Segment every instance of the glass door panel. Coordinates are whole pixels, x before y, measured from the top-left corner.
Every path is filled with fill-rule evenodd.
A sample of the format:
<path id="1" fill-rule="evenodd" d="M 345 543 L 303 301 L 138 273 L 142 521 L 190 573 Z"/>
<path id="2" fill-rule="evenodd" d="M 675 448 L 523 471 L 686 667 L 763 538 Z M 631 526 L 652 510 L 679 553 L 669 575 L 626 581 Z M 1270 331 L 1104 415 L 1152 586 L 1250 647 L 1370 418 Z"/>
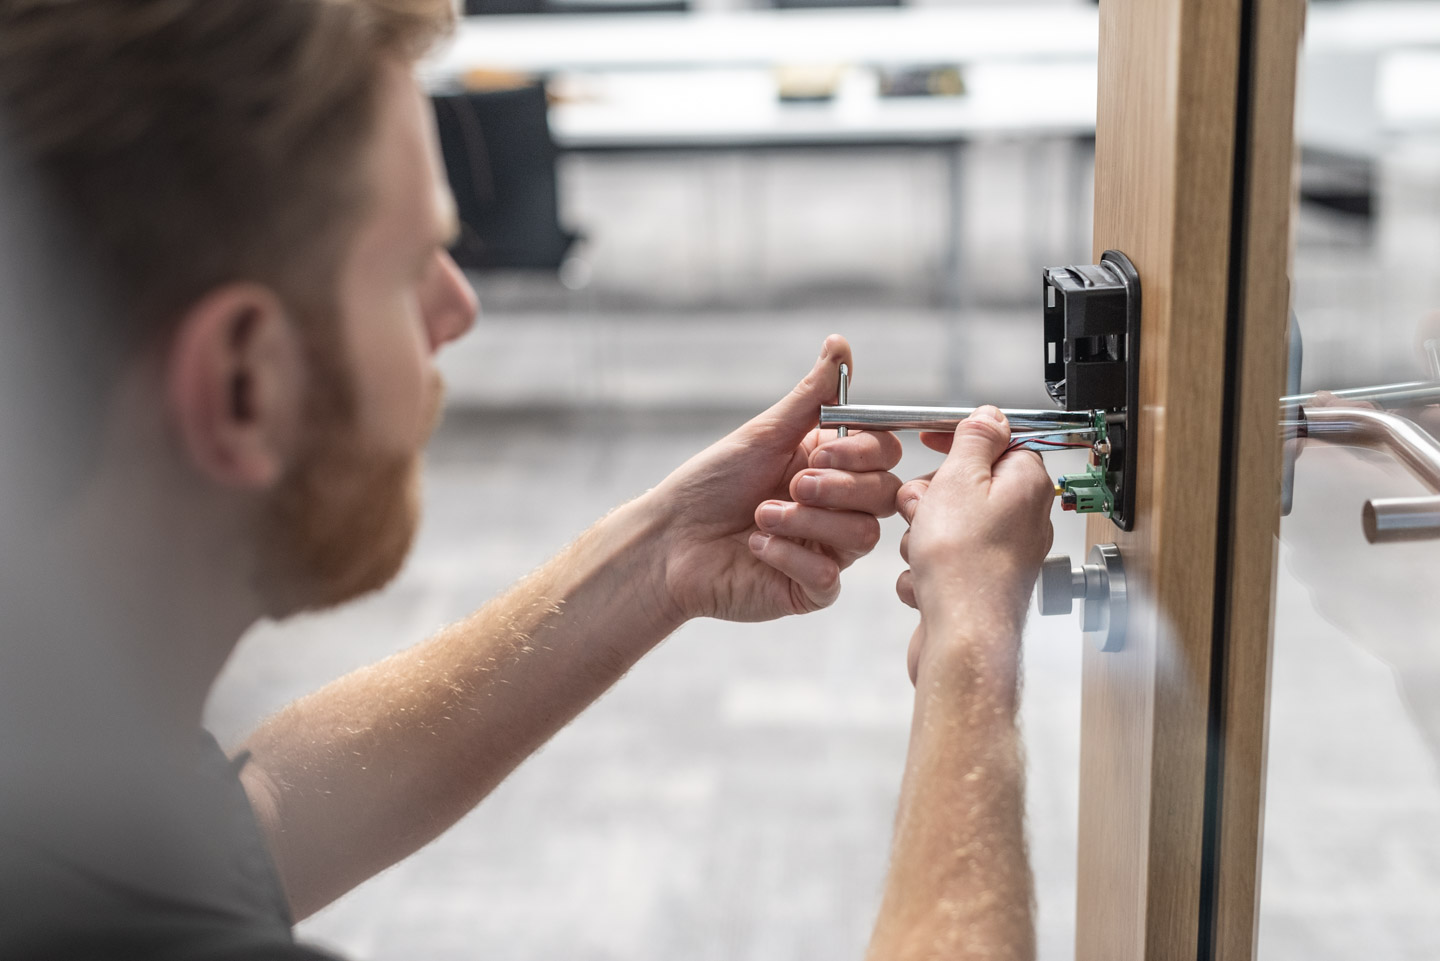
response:
<path id="1" fill-rule="evenodd" d="M 1366 542 L 1361 513 L 1368 499 L 1427 495 L 1428 489 L 1389 453 L 1309 442 L 1295 464 L 1293 510 L 1282 520 L 1273 651 L 1258 953 L 1262 961 L 1440 958 L 1440 539 L 1374 544 Z M 1390 382 L 1440 380 L 1440 361 L 1424 344 L 1440 335 L 1440 142 L 1419 123 L 1394 121 L 1385 95 L 1388 54 L 1335 58 L 1310 50 L 1299 112 L 1302 160 L 1292 295 L 1304 341 L 1302 390 L 1338 389 Z M 1361 106 L 1376 113 L 1369 122 L 1321 126 L 1314 119 L 1336 108 L 1332 92 L 1347 85 L 1371 91 Z M 1373 136 L 1338 148 L 1316 149 L 1326 130 L 1363 128 Z M 1396 411 L 1440 437 L 1440 407 Z"/>

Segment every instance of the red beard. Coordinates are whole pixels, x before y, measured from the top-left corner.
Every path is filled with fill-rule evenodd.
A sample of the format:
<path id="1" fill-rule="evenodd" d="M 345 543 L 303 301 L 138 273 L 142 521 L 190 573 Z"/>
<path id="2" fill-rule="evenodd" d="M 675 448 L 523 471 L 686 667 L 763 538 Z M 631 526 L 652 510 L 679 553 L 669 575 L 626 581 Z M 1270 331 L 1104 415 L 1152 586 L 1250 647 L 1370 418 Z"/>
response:
<path id="1" fill-rule="evenodd" d="M 278 485 L 261 523 L 256 586 L 271 618 L 334 606 L 384 586 L 399 572 L 413 540 L 420 514 L 420 473 L 422 437 L 410 454 L 378 454 L 365 448 L 356 425 L 354 394 L 349 376 L 339 364 L 340 345 L 315 343 L 310 351 L 311 389 L 306 406 L 305 453 Z M 439 419 L 443 387 L 438 375 L 431 385 L 427 436 Z"/>

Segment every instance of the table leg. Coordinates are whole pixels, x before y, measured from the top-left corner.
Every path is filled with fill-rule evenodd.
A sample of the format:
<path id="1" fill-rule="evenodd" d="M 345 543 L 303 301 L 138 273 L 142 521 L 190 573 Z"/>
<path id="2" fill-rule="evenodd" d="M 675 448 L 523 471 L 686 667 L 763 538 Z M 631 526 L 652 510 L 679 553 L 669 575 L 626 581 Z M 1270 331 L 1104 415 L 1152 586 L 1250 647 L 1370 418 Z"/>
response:
<path id="1" fill-rule="evenodd" d="M 1075 258 L 1076 263 L 1093 263 L 1096 255 L 1092 248 L 1092 217 L 1088 216 L 1085 201 L 1087 196 L 1086 181 L 1094 151 L 1094 137 L 1079 136 L 1071 139 L 1068 161 L 1068 202 L 1070 218 L 1070 226 L 1075 252 L 1066 256 Z"/>
<path id="2" fill-rule="evenodd" d="M 968 294 L 965 284 L 964 255 L 964 159 L 965 144 L 958 142 L 946 147 L 947 201 L 947 218 L 942 265 L 942 277 L 943 285 L 942 302 L 944 307 L 957 310 L 967 302 Z"/>
<path id="3" fill-rule="evenodd" d="M 942 268 L 943 274 L 942 306 L 946 315 L 944 327 L 945 359 L 945 395 L 951 401 L 962 397 L 971 337 L 964 323 L 964 309 L 972 299 L 966 283 L 964 229 L 965 143 L 956 143 L 949 146 L 946 153 L 947 175 L 947 221 Z"/>

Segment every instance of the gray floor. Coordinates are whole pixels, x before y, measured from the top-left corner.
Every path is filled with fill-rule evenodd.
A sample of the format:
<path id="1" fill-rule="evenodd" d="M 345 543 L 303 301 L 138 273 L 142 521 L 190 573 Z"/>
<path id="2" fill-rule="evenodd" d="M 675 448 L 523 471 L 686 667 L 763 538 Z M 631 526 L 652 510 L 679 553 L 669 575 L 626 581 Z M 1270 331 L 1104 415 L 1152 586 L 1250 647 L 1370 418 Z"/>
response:
<path id="1" fill-rule="evenodd" d="M 570 215 L 591 233 L 592 287 L 578 294 L 535 280 L 487 284 L 488 316 L 446 362 L 456 404 L 430 450 L 425 525 L 408 567 L 388 590 L 337 613 L 256 629 L 240 647 L 211 703 L 210 723 L 223 740 L 235 740 L 261 715 L 336 675 L 417 640 L 489 598 L 592 522 L 789 387 L 808 367 L 824 333 L 847 332 L 857 349 L 854 400 L 1040 403 L 1033 296 L 1039 263 L 1072 261 L 1076 225 L 1037 219 L 1065 194 L 1067 149 L 998 145 L 977 151 L 970 168 L 970 305 L 957 313 L 937 307 L 940 167 L 928 154 L 624 162 L 617 157 L 573 164 L 566 179 Z M 901 524 L 890 521 L 880 548 L 850 571 L 838 605 L 817 615 L 762 625 L 692 624 L 681 630 L 442 839 L 302 925 L 302 935 L 364 959 L 795 959 L 860 957 L 876 907 L 909 719 L 904 649 L 914 617 L 892 597 Z M 1381 463 L 1348 452 L 1311 450 L 1300 461 L 1296 511 L 1283 525 L 1260 957 L 1264 959 L 1440 958 L 1440 547 L 1366 548 L 1358 534 L 1362 499 L 1411 487 Z M 1409 341 L 1424 308 L 1440 304 L 1440 206 L 1423 166 L 1398 155 L 1385 179 L 1384 213 L 1372 229 L 1308 213 L 1301 226 L 1295 297 L 1307 334 L 1309 387 L 1418 374 Z M 1072 956 L 1080 647 L 1070 619 L 1033 617 L 1026 638 L 1024 721 L 1030 768 L 1028 821 L 1037 881 L 1042 958 Z M 1081 524 L 1057 517 L 1057 550 L 1080 548 Z M 912 446 L 900 470 L 928 471 L 937 456 Z"/>

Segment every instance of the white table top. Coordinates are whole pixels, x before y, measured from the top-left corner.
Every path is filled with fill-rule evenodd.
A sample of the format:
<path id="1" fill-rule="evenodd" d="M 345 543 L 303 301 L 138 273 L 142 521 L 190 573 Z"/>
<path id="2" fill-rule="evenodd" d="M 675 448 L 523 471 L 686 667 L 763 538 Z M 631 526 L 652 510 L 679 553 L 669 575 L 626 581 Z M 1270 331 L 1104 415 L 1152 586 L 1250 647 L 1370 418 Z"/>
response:
<path id="1" fill-rule="evenodd" d="M 454 40 L 424 66 L 426 78 L 454 76 L 476 68 L 542 73 L 603 69 L 773 66 L 779 64 L 847 64 L 898 65 L 962 63 L 982 59 L 1095 58 L 1098 22 L 1093 5 L 1059 6 L 1016 2 L 997 7 L 786 10 L 748 10 L 719 13 L 616 14 L 473 17 L 465 20 Z"/>
<path id="2" fill-rule="evenodd" d="M 1092 134 L 1095 126 L 1096 66 L 1084 62 L 1040 65 L 974 64 L 965 70 L 966 94 L 959 97 L 879 98 L 872 70 L 849 70 L 832 101 L 782 104 L 777 98 L 774 76 L 769 70 L 748 69 L 677 72 L 660 81 L 653 72 L 618 72 L 562 77 L 551 89 L 562 98 L 551 107 L 550 126 L 557 143 L 565 149 L 674 149 L 702 147 L 914 143 L 947 143 L 1020 134 L 1031 137 Z"/>
<path id="3" fill-rule="evenodd" d="M 421 68 L 424 79 L 437 89 L 469 70 L 479 69 L 551 75 L 552 89 L 565 97 L 550 113 L 556 142 L 568 149 L 639 149 L 816 144 L 951 142 L 1012 133 L 1036 136 L 1094 133 L 1098 15 L 1093 3 L 1038 6 L 1021 0 L 991 7 L 762 10 L 680 14 L 609 14 L 476 17 L 465 20 L 456 38 Z M 1308 144 L 1373 155 L 1398 132 L 1435 129 L 1440 120 L 1435 57 L 1440 50 L 1440 2 L 1433 0 L 1347 0 L 1310 6 L 1304 52 L 1311 96 L 1301 95 L 1300 140 Z M 878 98 L 872 67 L 963 63 L 967 94 L 958 98 Z M 775 66 L 822 65 L 846 66 L 849 73 L 834 101 L 804 104 L 779 103 L 772 71 Z"/>
<path id="4" fill-rule="evenodd" d="M 1307 50 L 1383 53 L 1389 51 L 1440 46 L 1440 3 L 1414 0 L 1347 0 L 1310 5 L 1307 10 L 1304 44 Z"/>
<path id="5" fill-rule="evenodd" d="M 1018 0 L 993 6 L 792 10 L 744 10 L 698 13 L 492 16 L 466 18 L 454 39 L 423 66 L 423 75 L 433 83 L 477 68 L 539 73 L 585 70 L 733 67 L 812 64 L 910 65 L 1005 60 L 1095 59 L 1098 47 L 1098 15 L 1094 4 L 1078 2 L 1073 6 L 1038 5 Z M 1440 2 L 1413 0 L 1348 0 L 1312 5 L 1307 12 L 1306 51 L 1349 51 L 1379 54 L 1392 50 L 1440 47 Z"/>

